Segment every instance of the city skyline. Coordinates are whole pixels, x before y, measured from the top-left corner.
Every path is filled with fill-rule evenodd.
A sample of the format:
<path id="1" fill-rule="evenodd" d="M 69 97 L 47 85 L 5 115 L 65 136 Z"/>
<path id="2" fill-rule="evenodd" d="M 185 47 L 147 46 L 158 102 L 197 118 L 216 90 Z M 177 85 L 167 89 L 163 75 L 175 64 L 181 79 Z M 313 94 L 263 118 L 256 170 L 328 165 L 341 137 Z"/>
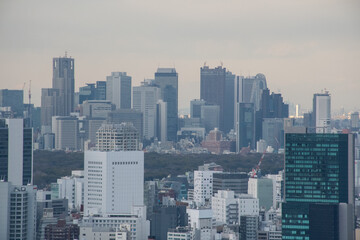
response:
<path id="1" fill-rule="evenodd" d="M 0 66 L 1 88 L 21 89 L 26 81 L 25 92 L 28 88 L 29 80 L 32 80 L 32 102 L 40 106 L 41 88 L 51 87 L 52 67 L 52 58 L 64 55 L 65 51 L 76 60 L 75 73 L 75 87 L 76 91 L 87 83 L 103 82 L 112 71 L 126 71 L 133 79 L 133 86 L 139 86 L 143 79 L 152 77 L 158 67 L 175 67 L 179 75 L 179 109 L 189 108 L 190 100 L 200 98 L 200 69 L 205 63 L 212 68 L 221 64 L 236 75 L 251 76 L 262 73 L 266 76 L 270 90 L 276 92 L 280 90 L 286 101 L 311 109 L 312 95 L 324 88 L 328 89 L 332 95 L 333 109 L 339 109 L 342 105 L 348 110 L 354 110 L 360 98 L 356 91 L 360 84 L 355 77 L 360 75 L 360 70 L 357 66 L 360 55 L 360 47 L 358 43 L 360 38 L 359 15 L 360 4 L 355 1 L 317 1 L 289 2 L 279 0 L 269 3 L 262 1 L 255 3 L 247 1 L 239 3 L 232 1 L 223 3 L 211 1 L 193 3 L 181 2 L 170 3 L 166 1 L 146 2 L 108 2 L 100 5 L 87 1 L 83 12 L 84 2 L 47 3 L 39 0 L 34 3 L 20 2 L 0 2 L 0 48 L 3 53 L 0 57 Z M 65 11 L 67 17 L 62 17 Z"/>

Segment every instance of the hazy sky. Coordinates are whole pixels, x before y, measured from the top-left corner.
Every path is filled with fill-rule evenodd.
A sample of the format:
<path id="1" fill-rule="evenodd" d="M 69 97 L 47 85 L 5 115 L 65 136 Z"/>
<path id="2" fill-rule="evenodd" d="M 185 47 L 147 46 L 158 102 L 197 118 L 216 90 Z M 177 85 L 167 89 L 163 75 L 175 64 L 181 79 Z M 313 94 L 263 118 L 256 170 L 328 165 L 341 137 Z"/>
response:
<path id="1" fill-rule="evenodd" d="M 75 74 L 76 90 L 85 84 L 105 79 L 112 71 L 126 71 L 133 79 L 133 86 L 139 85 L 144 78 L 153 78 L 155 70 L 159 67 L 175 67 L 179 75 L 179 108 L 188 108 L 190 100 L 200 96 L 200 68 L 205 62 L 211 67 L 218 66 L 222 61 L 224 67 L 238 75 L 254 75 L 260 72 L 266 75 L 270 91 L 281 92 L 286 100 L 310 109 L 313 94 L 324 88 L 328 89 L 332 95 L 333 110 L 342 106 L 350 110 L 360 108 L 360 0 L 354 0 L 210 0 L 153 0 L 141 1 L 134 0 L 100 1 L 86 0 L 66 1 L 22 1 L 0 0 L 0 88 L 21 89 L 24 82 L 32 81 L 33 103 L 40 105 L 40 89 L 51 87 L 52 71 L 52 58 L 64 55 L 65 49 L 75 60 Z"/>

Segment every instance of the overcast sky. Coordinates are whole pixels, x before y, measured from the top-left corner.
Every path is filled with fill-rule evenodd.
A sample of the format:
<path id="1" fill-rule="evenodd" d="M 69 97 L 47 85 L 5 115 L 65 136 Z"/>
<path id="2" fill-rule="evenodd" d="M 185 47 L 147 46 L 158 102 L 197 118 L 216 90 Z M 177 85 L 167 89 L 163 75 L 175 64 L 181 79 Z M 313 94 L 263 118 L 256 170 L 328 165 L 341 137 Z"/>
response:
<path id="1" fill-rule="evenodd" d="M 265 74 L 270 90 L 282 93 L 285 100 L 310 108 L 313 94 L 327 88 L 332 95 L 332 105 L 334 110 L 343 106 L 349 110 L 360 109 L 360 0 L 203 0 L 153 0 L 140 1 L 132 0 L 102 1 L 97 0 L 57 1 L 22 1 L 0 0 L 0 88 L 21 89 L 24 82 L 32 81 L 33 103 L 40 105 L 40 89 L 51 87 L 53 57 L 63 56 L 65 51 L 75 59 L 75 82 L 76 90 L 85 84 L 105 79 L 112 71 L 124 71 L 133 77 L 133 86 L 139 85 L 144 78 L 153 78 L 155 70 L 159 67 L 175 67 L 179 75 L 179 108 L 189 108 L 189 100 L 200 97 L 200 68 L 206 62 L 211 68 L 223 62 L 223 66 L 237 75 L 255 75 L 259 73 Z"/>

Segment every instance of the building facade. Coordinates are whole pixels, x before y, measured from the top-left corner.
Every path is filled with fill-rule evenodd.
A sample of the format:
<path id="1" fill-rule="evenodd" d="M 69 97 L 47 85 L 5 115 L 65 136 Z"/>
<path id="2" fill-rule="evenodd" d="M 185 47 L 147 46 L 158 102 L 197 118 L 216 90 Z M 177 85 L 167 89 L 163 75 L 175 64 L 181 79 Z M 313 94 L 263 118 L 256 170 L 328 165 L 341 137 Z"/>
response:
<path id="1" fill-rule="evenodd" d="M 23 90 L 14 90 L 4 89 L 0 89 L 0 107 L 11 107 L 11 108 L 12 113 L 13 111 L 14 117 L 22 117 L 23 115 L 24 106 L 22 105 L 24 104 L 23 97 Z"/>
<path id="2" fill-rule="evenodd" d="M 313 103 L 313 114 L 316 131 L 316 133 L 330 133 L 331 128 L 330 123 L 331 125 L 331 97 L 328 91 L 324 92 L 326 93 L 318 93 L 314 94 Z"/>
<path id="3" fill-rule="evenodd" d="M 85 151 L 85 171 L 84 213 L 85 217 L 94 214 L 99 214 L 103 215 L 110 214 L 118 214 L 122 213 L 127 214 L 131 213 L 132 206 L 137 205 L 139 206 L 144 204 L 143 194 L 144 196 L 144 152 L 139 151 L 138 134 L 135 128 L 130 124 L 123 124 L 119 125 L 106 125 L 99 129 L 97 136 L 97 145 L 95 149 L 90 151 Z"/>
<path id="4" fill-rule="evenodd" d="M 255 147 L 255 113 L 254 104 L 252 103 L 237 103 L 236 120 L 236 152 L 240 152 L 240 150 L 244 147 L 249 147 L 252 149 L 256 148 Z"/>
<path id="5" fill-rule="evenodd" d="M 16 240 L 21 239 L 21 240 L 36 239 L 36 193 L 37 189 L 36 186 L 28 185 L 24 186 L 20 185 L 14 185 L 10 182 L 4 182 L 0 181 L 0 203 L 1 201 L 0 210 L 0 239 Z"/>
<path id="6" fill-rule="evenodd" d="M 167 141 L 176 141 L 177 136 L 178 124 L 178 74 L 175 68 L 158 68 L 155 74 L 155 78 L 154 83 L 161 88 L 161 97 L 164 103 L 166 101 L 166 106 L 167 112 L 166 110 L 167 123 L 166 128 L 167 126 Z"/>
<path id="7" fill-rule="evenodd" d="M 161 89 L 156 86 L 152 84 L 146 83 L 148 82 L 143 82 L 141 86 L 133 87 L 133 108 L 138 111 L 143 113 L 143 126 L 144 138 L 149 139 L 153 139 L 156 135 L 156 106 L 158 101 L 161 97 Z"/>
<path id="8" fill-rule="evenodd" d="M 317 239 L 326 232 L 326 239 L 354 239 L 354 136 L 351 134 L 326 134 L 304 133 L 287 133 L 286 138 L 285 161 L 285 201 L 282 205 L 282 233 L 283 239 Z"/>
<path id="9" fill-rule="evenodd" d="M 79 124 L 78 119 L 77 117 L 63 116 L 53 116 L 52 119 L 52 133 L 55 134 L 55 149 L 60 150 L 77 150 L 82 148 L 80 140 L 79 131 Z"/>
<path id="10" fill-rule="evenodd" d="M 73 113 L 74 107 L 74 90 L 75 86 L 74 71 L 74 59 L 70 57 L 69 59 L 65 54 L 65 57 L 53 58 L 53 70 L 52 89 L 59 89 L 59 100 L 57 103 L 55 116 L 69 116 L 72 111 Z"/>
<path id="11" fill-rule="evenodd" d="M 219 106 L 219 129 L 223 131 L 224 129 L 224 119 L 225 97 L 225 89 L 226 73 L 226 69 L 221 66 L 212 69 L 207 66 L 203 66 L 205 67 L 200 68 L 200 99 L 203 99 L 208 104 L 215 105 Z"/>
<path id="12" fill-rule="evenodd" d="M 33 183 L 33 147 L 32 143 L 33 133 L 32 128 L 28 128 L 24 127 L 24 119 L 0 119 L 0 146 L 4 152 L 0 156 L 0 180 L 6 181 L 10 182 L 15 185 L 25 185 Z"/>
<path id="13" fill-rule="evenodd" d="M 131 107 L 131 83 L 132 79 L 130 75 L 129 77 L 126 72 L 113 72 L 112 71 L 111 76 L 107 76 L 106 85 L 106 100 L 110 100 L 114 105 L 115 103 L 116 109 L 130 109 Z"/>

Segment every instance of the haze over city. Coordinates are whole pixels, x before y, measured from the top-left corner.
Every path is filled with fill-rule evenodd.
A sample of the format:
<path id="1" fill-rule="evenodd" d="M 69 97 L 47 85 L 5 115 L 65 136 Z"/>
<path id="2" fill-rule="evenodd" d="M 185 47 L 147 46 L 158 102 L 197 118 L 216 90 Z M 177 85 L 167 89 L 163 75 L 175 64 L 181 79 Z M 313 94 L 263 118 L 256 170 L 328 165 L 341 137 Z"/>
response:
<path id="1" fill-rule="evenodd" d="M 199 98 L 200 84 L 200 68 L 205 63 L 211 67 L 215 67 L 221 64 L 236 75 L 246 76 L 261 73 L 265 74 L 269 88 L 276 92 L 280 91 L 286 101 L 301 105 L 310 110 L 312 94 L 325 88 L 329 90 L 332 96 L 332 108 L 337 109 L 343 106 L 348 110 L 353 110 L 360 99 L 358 92 L 360 71 L 359 65 L 360 53 L 360 5 L 359 1 L 287 1 L 283 0 L 267 1 L 168 1 L 104 1 L 63 1 L 59 2 L 39 1 L 0 1 L 0 68 L 1 88 L 21 89 L 24 82 L 32 81 L 33 102 L 39 107 L 41 98 L 40 89 L 52 86 L 52 57 L 63 56 L 65 51 L 75 59 L 75 89 L 95 81 L 103 81 L 113 71 L 126 71 L 133 79 L 133 86 L 139 85 L 144 78 L 151 78 L 158 67 L 175 67 L 179 75 L 179 108 L 189 108 L 189 100 Z"/>

